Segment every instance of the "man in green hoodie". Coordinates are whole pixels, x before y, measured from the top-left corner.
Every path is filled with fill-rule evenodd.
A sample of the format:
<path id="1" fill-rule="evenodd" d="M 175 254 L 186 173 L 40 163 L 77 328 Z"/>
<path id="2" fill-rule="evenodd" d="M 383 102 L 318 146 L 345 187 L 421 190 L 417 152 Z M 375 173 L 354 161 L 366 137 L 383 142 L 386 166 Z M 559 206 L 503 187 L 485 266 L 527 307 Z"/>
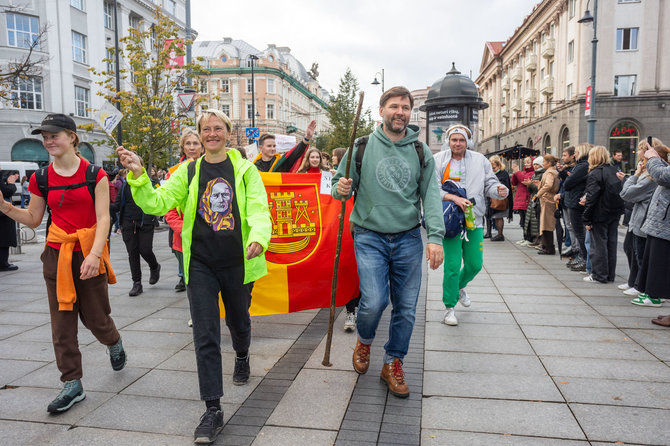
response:
<path id="1" fill-rule="evenodd" d="M 422 273 L 421 263 L 423 248 L 420 230 L 421 206 L 424 211 L 427 234 L 426 259 L 433 270 L 439 267 L 444 257 L 441 241 L 444 234 L 441 202 L 434 171 L 434 161 L 430 149 L 423 143 L 423 166 L 418 155 L 416 145 L 419 127 L 408 125 L 414 102 L 410 92 L 404 87 L 393 87 L 382 94 L 379 109 L 383 122 L 368 138 L 360 171 L 351 168 L 351 179 L 344 178 L 346 163 L 341 162 L 333 179 L 332 195 L 337 199 L 347 199 L 356 190 L 356 200 L 350 219 L 354 237 L 354 245 L 360 282 L 361 297 L 357 319 L 358 338 L 353 357 L 353 367 L 358 374 L 365 374 L 369 366 L 370 346 L 374 339 L 379 321 L 390 299 L 393 308 L 381 376 L 394 396 L 407 397 L 409 392 L 402 367 L 403 358 L 407 353 L 413 328 Z M 354 147 L 353 160 L 362 146 Z"/>

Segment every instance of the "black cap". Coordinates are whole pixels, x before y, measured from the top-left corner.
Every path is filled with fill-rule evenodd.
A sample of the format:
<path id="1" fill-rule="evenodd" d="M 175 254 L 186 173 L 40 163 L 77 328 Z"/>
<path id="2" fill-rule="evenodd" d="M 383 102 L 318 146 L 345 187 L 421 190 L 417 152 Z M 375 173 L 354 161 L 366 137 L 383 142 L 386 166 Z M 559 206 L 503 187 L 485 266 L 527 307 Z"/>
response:
<path id="1" fill-rule="evenodd" d="M 55 133 L 59 132 L 63 130 L 69 130 L 76 133 L 77 129 L 75 122 L 72 118 L 64 114 L 49 114 L 43 120 L 40 127 L 32 130 L 31 134 L 38 134 L 43 131 Z"/>

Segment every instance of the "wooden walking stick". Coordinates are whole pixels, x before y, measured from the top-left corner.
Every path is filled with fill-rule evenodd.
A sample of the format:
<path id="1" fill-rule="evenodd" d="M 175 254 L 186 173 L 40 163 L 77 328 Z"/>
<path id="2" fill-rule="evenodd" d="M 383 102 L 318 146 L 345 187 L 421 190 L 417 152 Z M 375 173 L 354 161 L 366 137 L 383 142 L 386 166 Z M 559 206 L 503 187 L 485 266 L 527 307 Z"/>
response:
<path id="1" fill-rule="evenodd" d="M 336 302 L 337 284 L 340 254 L 346 207 L 346 198 L 341 198 L 341 210 L 339 216 L 339 223 L 336 250 L 334 261 L 333 275 L 331 287 L 331 297 L 329 323 L 325 350 L 322 365 L 327 367 L 331 367 L 330 358 L 330 352 L 332 340 Z M 349 179 L 350 166 L 355 139 L 364 97 L 364 93 L 362 90 L 359 95 L 359 100 L 352 130 L 346 164 L 345 174 L 344 178 Z"/>

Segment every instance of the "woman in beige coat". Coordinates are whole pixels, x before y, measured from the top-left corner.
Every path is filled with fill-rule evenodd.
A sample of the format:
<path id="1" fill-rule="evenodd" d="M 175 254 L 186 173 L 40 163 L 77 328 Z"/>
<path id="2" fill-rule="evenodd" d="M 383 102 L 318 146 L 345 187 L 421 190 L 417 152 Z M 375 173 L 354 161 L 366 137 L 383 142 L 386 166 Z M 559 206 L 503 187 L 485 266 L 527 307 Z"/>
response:
<path id="1" fill-rule="evenodd" d="M 540 200 L 541 207 L 540 222 L 540 229 L 542 240 L 542 247 L 537 253 L 541 255 L 555 255 L 555 248 L 553 240 L 553 232 L 556 226 L 556 216 L 555 218 L 556 203 L 553 196 L 558 192 L 560 183 L 556 166 L 558 159 L 550 154 L 543 157 L 543 166 L 546 170 L 542 176 L 537 196 Z"/>

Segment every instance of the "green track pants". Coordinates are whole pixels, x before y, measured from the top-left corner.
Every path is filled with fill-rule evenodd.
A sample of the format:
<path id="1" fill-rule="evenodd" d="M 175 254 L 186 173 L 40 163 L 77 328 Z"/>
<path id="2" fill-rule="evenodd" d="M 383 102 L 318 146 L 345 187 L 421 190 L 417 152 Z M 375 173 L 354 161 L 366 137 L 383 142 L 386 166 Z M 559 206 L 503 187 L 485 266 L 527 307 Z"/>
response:
<path id="1" fill-rule="evenodd" d="M 446 308 L 453 308 L 459 300 L 459 290 L 465 288 L 470 281 L 478 274 L 482 267 L 483 263 L 483 228 L 477 228 L 471 231 L 467 231 L 467 241 L 458 236 L 453 238 L 443 238 L 444 258 L 443 291 L 443 302 Z"/>

